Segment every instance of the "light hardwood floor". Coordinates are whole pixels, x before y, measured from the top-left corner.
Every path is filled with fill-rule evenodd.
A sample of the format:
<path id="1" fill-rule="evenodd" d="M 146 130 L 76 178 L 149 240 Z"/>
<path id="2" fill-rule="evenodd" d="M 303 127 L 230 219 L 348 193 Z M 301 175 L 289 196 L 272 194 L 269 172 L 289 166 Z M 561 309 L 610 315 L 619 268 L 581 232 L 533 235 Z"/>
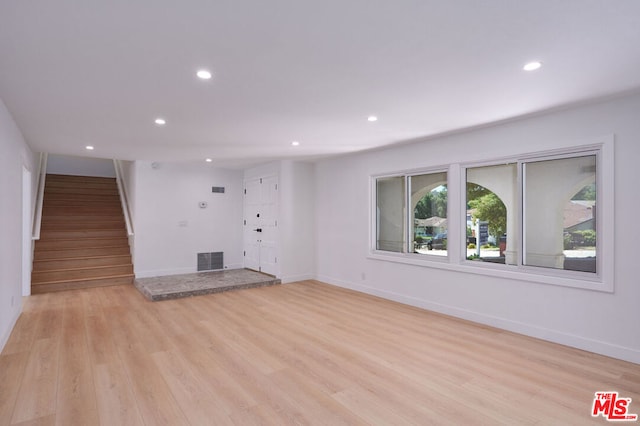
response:
<path id="1" fill-rule="evenodd" d="M 0 424 L 127 425 L 377 424 L 381 425 L 428 424 L 605 424 L 604 419 L 589 416 L 595 391 L 615 391 L 632 399 L 631 412 L 640 413 L 640 366 L 490 328 L 316 282 L 305 282 L 160 302 L 149 302 L 131 286 L 116 286 L 37 295 L 26 298 L 24 310 L 0 358 Z"/>

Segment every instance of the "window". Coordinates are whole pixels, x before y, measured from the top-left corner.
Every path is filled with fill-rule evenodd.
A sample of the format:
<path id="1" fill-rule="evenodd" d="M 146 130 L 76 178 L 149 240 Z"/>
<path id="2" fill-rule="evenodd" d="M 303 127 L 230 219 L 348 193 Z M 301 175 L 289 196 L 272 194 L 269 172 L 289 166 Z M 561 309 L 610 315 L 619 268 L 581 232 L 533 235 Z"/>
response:
<path id="1" fill-rule="evenodd" d="M 376 246 L 376 250 L 401 253 L 432 254 L 447 257 L 447 172 L 425 174 L 401 175 L 380 177 L 376 179 Z"/>
<path id="2" fill-rule="evenodd" d="M 596 155 L 582 156 L 523 163 L 523 208 L 524 236 L 523 265 L 596 273 L 596 213 L 597 209 L 596 166 Z"/>
<path id="3" fill-rule="evenodd" d="M 517 235 L 516 231 L 517 215 L 517 163 L 510 163 L 501 165 L 466 168 L 466 213 L 467 259 L 513 265 L 517 264 Z"/>
<path id="4" fill-rule="evenodd" d="M 582 155 L 578 153 L 557 158 L 528 158 L 511 163 L 489 166 L 466 168 L 467 259 L 476 261 L 596 273 L 596 154 Z M 519 192 L 522 192 L 522 203 L 519 202 Z M 517 176 L 520 168 L 521 180 Z"/>
<path id="5" fill-rule="evenodd" d="M 613 141 L 612 137 L 600 143 L 577 148 L 529 154 L 478 164 L 450 164 L 447 169 L 419 172 L 413 171 L 372 178 L 374 200 L 371 226 L 373 238 L 371 257 L 383 260 L 554 284 L 608 291 L 613 290 Z"/>
<path id="6" fill-rule="evenodd" d="M 410 204 L 412 215 L 412 235 L 413 247 L 409 248 L 416 254 L 431 254 L 443 256 L 447 256 L 447 176 L 446 172 L 439 173 L 423 174 L 410 176 Z"/>
<path id="7" fill-rule="evenodd" d="M 380 177 L 376 181 L 376 250 L 395 252 L 402 252 L 405 245 L 405 176 Z"/>

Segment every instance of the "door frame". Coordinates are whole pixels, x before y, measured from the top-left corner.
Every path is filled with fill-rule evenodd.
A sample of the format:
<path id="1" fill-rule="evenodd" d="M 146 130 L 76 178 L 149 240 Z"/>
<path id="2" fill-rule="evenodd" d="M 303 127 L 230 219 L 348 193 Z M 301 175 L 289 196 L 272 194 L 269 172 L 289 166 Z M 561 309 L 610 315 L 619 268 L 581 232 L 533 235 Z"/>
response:
<path id="1" fill-rule="evenodd" d="M 243 267 L 270 275 L 277 276 L 280 271 L 280 264 L 277 260 L 279 256 L 280 237 L 277 224 L 279 212 L 279 176 L 276 174 L 267 174 L 244 179 L 243 184 L 244 195 L 243 200 Z M 262 259 L 262 246 L 259 244 L 257 248 L 258 268 L 249 268 L 246 263 L 247 253 L 250 253 L 250 247 L 247 245 L 251 242 L 248 232 L 252 232 L 249 229 L 252 225 L 248 217 L 249 213 L 247 205 L 247 187 L 249 183 L 259 181 L 261 186 L 265 180 L 274 182 L 276 186 L 273 213 L 275 217 L 273 219 L 275 223 L 271 240 L 275 246 L 276 258 L 275 266 L 273 271 L 264 271 Z M 261 193 L 260 197 L 262 197 L 262 188 L 260 188 Z"/>
<path id="2" fill-rule="evenodd" d="M 29 296 L 31 293 L 31 274 L 33 262 L 32 247 L 32 224 L 33 222 L 31 193 L 32 195 L 32 173 L 23 164 L 22 169 L 22 275 L 22 296 Z"/>

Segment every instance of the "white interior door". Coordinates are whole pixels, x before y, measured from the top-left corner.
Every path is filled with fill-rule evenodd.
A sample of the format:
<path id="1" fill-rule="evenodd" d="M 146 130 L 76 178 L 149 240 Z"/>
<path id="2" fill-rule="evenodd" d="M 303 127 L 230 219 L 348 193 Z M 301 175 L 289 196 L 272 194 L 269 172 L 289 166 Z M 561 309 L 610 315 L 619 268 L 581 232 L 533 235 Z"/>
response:
<path id="1" fill-rule="evenodd" d="M 278 273 L 277 257 L 278 249 L 277 215 L 278 211 L 278 181 L 276 175 L 245 181 L 244 214 L 244 267 L 274 275 Z"/>

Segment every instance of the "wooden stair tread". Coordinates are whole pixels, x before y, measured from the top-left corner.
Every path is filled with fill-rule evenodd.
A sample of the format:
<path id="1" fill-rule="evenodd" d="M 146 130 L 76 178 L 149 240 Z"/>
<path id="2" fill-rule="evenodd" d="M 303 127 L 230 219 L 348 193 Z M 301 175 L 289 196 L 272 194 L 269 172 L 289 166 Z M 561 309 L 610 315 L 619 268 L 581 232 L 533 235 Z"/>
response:
<path id="1" fill-rule="evenodd" d="M 110 224 L 104 224 L 104 226 L 99 227 L 95 227 L 96 223 L 91 222 L 87 224 L 93 225 L 93 227 L 89 228 L 82 226 L 82 222 L 77 223 L 75 224 L 49 224 L 41 226 L 41 233 L 46 231 L 63 232 L 67 231 L 71 232 L 84 231 L 99 231 L 97 230 L 106 231 L 104 230 L 113 231 L 121 231 L 124 227 L 124 223 Z"/>
<path id="2" fill-rule="evenodd" d="M 95 277 L 81 278 L 70 279 L 50 281 L 45 281 L 37 283 L 33 283 L 32 286 L 37 286 L 51 284 L 56 284 L 70 282 L 89 281 L 106 279 L 127 278 L 131 277 L 132 278 L 136 275 L 132 273 L 131 274 L 127 274 L 111 275 Z"/>
<path id="3" fill-rule="evenodd" d="M 115 182 L 115 178 L 113 177 L 86 176 L 80 175 L 74 175 L 52 174 L 47 173 L 46 178 L 48 180 L 50 179 L 54 181 L 70 181 L 93 182 L 109 182 L 107 181 Z"/>
<path id="4" fill-rule="evenodd" d="M 38 273 L 69 272 L 91 270 L 93 271 L 101 269 L 106 269 L 120 267 L 132 266 L 131 261 L 126 263 L 121 263 L 109 265 L 93 266 L 86 267 L 70 268 L 56 269 L 44 271 L 32 271 Z"/>
<path id="5" fill-rule="evenodd" d="M 43 208 L 49 208 L 54 207 L 58 208 L 62 207 L 73 208 L 79 207 L 90 208 L 116 208 L 121 206 L 119 200 L 113 201 L 115 200 L 93 199 L 94 200 L 74 199 L 53 199 L 47 200 L 46 198 L 43 202 Z"/>
<path id="6" fill-rule="evenodd" d="M 115 240 L 113 239 L 122 240 L 127 240 L 127 236 L 117 236 L 113 237 L 85 237 L 63 238 L 55 238 L 47 239 L 47 241 L 67 241 L 88 240 L 97 240 L 95 241 L 104 240 Z"/>
<path id="7" fill-rule="evenodd" d="M 83 229 L 64 228 L 60 229 L 60 225 L 56 226 L 54 224 L 54 229 L 48 229 L 48 231 L 103 231 L 106 229 L 112 229 L 112 228 L 81 228 Z M 109 225 L 124 225 L 124 222 L 120 222 L 112 224 L 110 223 Z M 87 222 L 87 224 L 94 225 L 95 225 L 95 222 Z M 113 228 L 113 229 L 120 229 L 123 227 L 117 227 Z"/>
<path id="8" fill-rule="evenodd" d="M 59 258 L 66 258 L 78 256 L 85 256 L 89 253 L 96 256 L 111 255 L 130 255 L 130 249 L 128 245 L 124 244 L 116 246 L 76 248 L 52 249 L 48 249 L 38 250 L 34 252 L 34 258 L 38 260 L 55 260 Z"/>
<path id="9" fill-rule="evenodd" d="M 82 245 L 82 244 L 78 246 L 74 245 L 64 245 L 60 246 L 55 244 L 47 244 L 46 246 L 37 248 L 35 252 L 56 250 L 57 251 L 63 251 L 77 249 L 100 249 L 113 248 L 111 249 L 120 248 L 126 246 L 128 247 L 127 241 L 122 240 L 121 244 L 102 245 L 95 243 L 97 244 Z M 42 243 L 55 243 L 55 240 L 51 240 L 49 241 L 45 241 Z M 81 243 L 83 241 L 71 240 L 64 240 L 67 241 L 72 241 L 77 243 Z M 84 240 L 87 241 L 92 241 L 90 240 Z"/>
<path id="10" fill-rule="evenodd" d="M 32 286 L 32 294 L 39 294 L 53 292 L 72 290 L 101 287 L 125 285 L 132 285 L 135 278 L 134 276 L 122 276 L 120 277 L 111 277 L 103 279 L 88 280 L 84 280 L 69 282 L 50 283 L 41 285 Z"/>
<path id="11" fill-rule="evenodd" d="M 118 248 L 124 246 L 128 246 L 128 240 L 124 238 L 116 244 L 102 245 L 92 239 L 87 238 L 85 239 L 70 239 L 59 240 L 53 239 L 41 241 L 47 245 L 37 247 L 35 251 L 45 251 L 54 250 L 63 251 L 69 249 L 78 249 L 101 248 Z M 64 244 L 61 246 L 54 244 L 61 241 L 64 243 L 77 243 L 81 245 L 70 245 Z M 90 242 L 94 244 L 81 244 Z"/>
<path id="12" fill-rule="evenodd" d="M 108 247 L 112 248 L 119 247 L 117 248 L 129 247 L 128 239 L 125 237 L 117 237 L 119 238 L 107 239 L 96 239 L 86 238 L 66 239 L 60 240 L 54 239 L 42 240 L 38 241 L 35 252 L 37 253 L 43 250 L 62 250 L 85 249 L 98 249 Z"/>
<path id="13" fill-rule="evenodd" d="M 32 285 L 32 294 L 38 294 L 55 291 L 60 291 L 98 287 L 118 285 L 132 285 L 135 278 L 134 274 L 123 274 L 115 276 L 117 275 L 104 277 L 86 278 L 61 281 L 50 281 Z"/>
<path id="14" fill-rule="evenodd" d="M 90 256 L 77 256 L 61 258 L 51 259 L 42 259 L 34 260 L 34 262 L 51 262 L 55 261 L 76 260 L 81 260 L 102 259 L 111 258 L 124 257 L 131 256 L 127 254 L 120 254 L 118 255 L 112 255 Z"/>
<path id="15" fill-rule="evenodd" d="M 99 223 L 103 222 L 107 223 L 116 222 L 124 222 L 124 216 L 114 215 L 101 215 L 99 216 L 88 213 L 84 214 L 75 214 L 69 215 L 65 214 L 57 215 L 51 215 L 42 221 L 44 223 L 57 224 L 61 224 L 73 222 L 82 222 Z"/>
<path id="16" fill-rule="evenodd" d="M 74 230 L 41 230 L 41 239 L 45 240 L 58 239 L 87 238 L 110 237 L 119 238 L 117 237 L 126 236 L 126 229 L 96 229 L 88 230 L 76 229 Z"/>
<path id="17" fill-rule="evenodd" d="M 91 195 L 81 194 L 73 195 L 64 193 L 60 193 L 54 196 L 50 194 L 45 195 L 43 200 L 46 204 L 46 202 L 72 201 L 81 201 L 89 203 L 92 202 L 119 202 L 119 195 Z"/>
<path id="18" fill-rule="evenodd" d="M 125 224 L 123 217 L 113 216 L 106 216 L 112 219 L 96 219 L 90 216 L 73 216 L 73 218 L 66 217 L 62 216 L 56 216 L 54 217 L 49 217 L 41 222 L 42 226 L 46 225 L 51 226 L 59 226 L 71 223 L 98 224 Z"/>
<path id="19" fill-rule="evenodd" d="M 122 245 L 113 245 L 111 246 L 96 246 L 84 247 L 76 248 L 72 247 L 66 248 L 41 248 L 37 250 L 36 251 L 36 252 L 43 251 L 61 251 L 70 250 L 83 249 L 81 250 L 90 249 L 117 249 L 122 248 Z"/>
<path id="20" fill-rule="evenodd" d="M 32 284 L 55 281 L 65 281 L 83 279 L 89 279 L 103 277 L 125 275 L 134 273 L 132 263 L 125 264 L 100 266 L 80 267 L 74 267 L 62 269 L 32 271 Z"/>
<path id="21" fill-rule="evenodd" d="M 77 239 L 87 239 L 92 238 L 96 239 L 101 238 L 105 239 L 110 237 L 115 238 L 126 238 L 126 232 L 123 228 L 119 230 L 105 229 L 99 230 L 90 230 L 86 231 L 82 230 L 68 230 L 46 231 L 41 231 L 41 239 L 50 241 L 51 240 L 57 240 L 64 239 L 68 240 Z"/>
<path id="22" fill-rule="evenodd" d="M 109 212 L 105 214 L 97 214 L 94 212 L 82 212 L 74 213 L 64 212 L 66 213 L 58 212 L 51 212 L 47 217 L 43 217 L 43 222 L 57 223 L 58 222 L 68 222 L 81 220 L 88 221 L 97 221 L 95 222 L 103 221 L 107 222 L 120 221 L 124 221 L 124 216 L 120 214 L 120 215 Z"/>

